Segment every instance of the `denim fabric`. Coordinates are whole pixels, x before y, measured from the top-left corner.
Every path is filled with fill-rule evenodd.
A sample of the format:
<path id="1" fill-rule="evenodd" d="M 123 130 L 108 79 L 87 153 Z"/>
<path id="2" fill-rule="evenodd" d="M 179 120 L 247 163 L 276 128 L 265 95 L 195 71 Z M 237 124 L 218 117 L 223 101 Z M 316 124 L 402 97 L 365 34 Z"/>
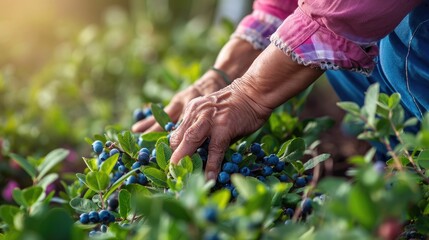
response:
<path id="1" fill-rule="evenodd" d="M 393 31 L 379 42 L 380 52 L 377 64 L 371 76 L 367 77 L 361 74 L 345 71 L 327 71 L 326 74 L 331 84 L 341 100 L 346 101 L 354 101 L 362 106 L 364 99 L 364 93 L 371 84 L 377 82 L 380 84 L 380 91 L 390 95 L 395 92 L 400 93 L 406 117 L 414 116 L 421 119 L 423 114 L 429 110 L 429 4 L 427 0 L 409 13 Z M 380 153 L 386 152 L 380 146 L 376 146 Z"/>

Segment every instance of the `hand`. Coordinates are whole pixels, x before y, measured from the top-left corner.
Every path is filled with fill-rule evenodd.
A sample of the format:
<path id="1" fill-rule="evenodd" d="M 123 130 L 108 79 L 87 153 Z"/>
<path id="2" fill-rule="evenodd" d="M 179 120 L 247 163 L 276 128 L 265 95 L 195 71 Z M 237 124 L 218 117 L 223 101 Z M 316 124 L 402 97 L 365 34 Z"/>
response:
<path id="1" fill-rule="evenodd" d="M 264 123 L 273 110 L 261 106 L 244 92 L 240 85 L 240 80 L 235 80 L 231 85 L 217 92 L 192 100 L 186 108 L 184 114 L 182 123 L 172 134 L 170 140 L 170 145 L 174 151 L 170 161 L 176 165 L 185 155 L 192 155 L 199 146 L 204 142 L 206 138 L 210 137 L 210 141 L 208 149 L 209 153 L 206 168 L 206 177 L 209 179 L 216 179 L 218 173 L 223 160 L 225 151 L 229 146 L 232 140 L 257 130 Z"/>
<path id="2" fill-rule="evenodd" d="M 220 78 L 216 73 L 208 72 L 198 81 L 184 90 L 178 93 L 174 96 L 170 102 L 164 109 L 164 110 L 170 117 L 173 122 L 176 123 L 180 120 L 185 106 L 194 98 L 209 94 L 216 91 L 227 85 Z M 151 116 L 136 123 L 132 127 L 132 132 L 147 132 L 162 131 L 163 128 L 158 124 L 153 116 Z"/>

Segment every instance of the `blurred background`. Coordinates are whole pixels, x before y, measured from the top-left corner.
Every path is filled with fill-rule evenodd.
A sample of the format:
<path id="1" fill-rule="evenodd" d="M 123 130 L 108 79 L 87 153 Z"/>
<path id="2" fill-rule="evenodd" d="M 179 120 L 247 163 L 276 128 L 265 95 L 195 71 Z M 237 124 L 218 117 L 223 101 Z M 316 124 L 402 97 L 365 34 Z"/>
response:
<path id="1" fill-rule="evenodd" d="M 10 170 L 11 161 L 2 161 L 10 151 L 23 156 L 42 156 L 56 148 L 62 147 L 72 150 L 69 159 L 70 163 L 81 163 L 80 158 L 89 154 L 90 148 L 83 138 L 102 133 L 108 127 L 129 128 L 133 122 L 132 115 L 134 109 L 151 102 L 167 103 L 174 93 L 192 83 L 212 64 L 219 49 L 228 40 L 238 21 L 251 10 L 251 0 L 208 0 L 204 1 L 188 0 L 59 0 L 0 0 L 0 175 L 1 187 L 9 178 L 17 178 L 17 174 Z M 337 100 L 324 80 L 319 82 L 315 90 L 316 94 L 311 94 L 305 117 L 329 115 L 341 120 L 341 113 L 333 106 Z M 346 155 L 337 144 L 332 142 L 327 145 L 327 151 L 339 155 Z M 340 143 L 351 151 L 357 151 L 352 139 Z M 319 106 L 322 101 L 325 106 Z"/>

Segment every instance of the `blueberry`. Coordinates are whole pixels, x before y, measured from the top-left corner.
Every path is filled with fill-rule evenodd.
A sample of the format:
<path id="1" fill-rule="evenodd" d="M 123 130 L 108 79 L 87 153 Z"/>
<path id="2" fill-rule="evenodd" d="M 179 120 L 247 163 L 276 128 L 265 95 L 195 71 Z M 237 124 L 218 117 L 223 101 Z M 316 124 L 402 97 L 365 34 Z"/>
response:
<path id="1" fill-rule="evenodd" d="M 89 217 L 88 213 L 82 213 L 80 216 L 80 217 L 79 221 L 83 224 L 88 224 L 89 222 Z"/>
<path id="2" fill-rule="evenodd" d="M 260 144 L 258 143 L 253 143 L 250 148 L 252 154 L 257 155 L 259 154 L 262 149 Z"/>
<path id="3" fill-rule="evenodd" d="M 91 211 L 89 214 L 89 221 L 93 223 L 98 223 L 100 220 L 98 212 L 94 211 Z"/>
<path id="4" fill-rule="evenodd" d="M 128 177 L 126 181 L 126 185 L 133 184 L 133 183 L 137 183 L 137 178 L 133 175 L 132 175 Z"/>
<path id="5" fill-rule="evenodd" d="M 251 174 L 251 170 L 247 167 L 244 167 L 240 169 L 240 173 L 245 176 L 249 176 Z"/>
<path id="6" fill-rule="evenodd" d="M 127 169 L 124 165 L 120 165 L 118 168 L 118 170 L 120 173 L 124 173 L 128 170 Z"/>
<path id="7" fill-rule="evenodd" d="M 234 187 L 232 191 L 232 196 L 235 198 L 237 198 L 239 194 L 236 188 Z"/>
<path id="8" fill-rule="evenodd" d="M 222 170 L 227 173 L 229 173 L 229 174 L 238 172 L 239 169 L 237 164 L 229 162 L 227 162 L 223 164 Z"/>
<path id="9" fill-rule="evenodd" d="M 107 223 L 109 220 L 110 216 L 110 212 L 106 210 L 101 210 L 99 213 L 100 222 Z"/>
<path id="10" fill-rule="evenodd" d="M 290 180 L 288 176 L 284 174 L 281 175 L 277 178 L 282 182 L 289 182 Z"/>
<path id="11" fill-rule="evenodd" d="M 104 151 L 102 151 L 100 155 L 99 154 L 98 159 L 102 162 L 103 162 L 110 157 L 109 153 L 108 153 Z"/>
<path id="12" fill-rule="evenodd" d="M 273 169 L 269 166 L 264 166 L 262 170 L 262 175 L 264 176 L 268 176 L 272 174 L 273 174 Z"/>
<path id="13" fill-rule="evenodd" d="M 302 212 L 305 214 L 310 213 L 312 209 L 312 200 L 309 198 L 305 198 L 301 203 Z"/>
<path id="14" fill-rule="evenodd" d="M 172 122 L 168 122 L 164 127 L 165 130 L 169 132 L 172 131 L 175 126 L 176 125 Z"/>
<path id="15" fill-rule="evenodd" d="M 275 165 L 274 169 L 276 172 L 280 172 L 284 170 L 285 168 L 285 164 L 286 166 L 285 162 L 280 161 L 276 164 Z"/>
<path id="16" fill-rule="evenodd" d="M 217 210 L 216 208 L 212 207 L 206 207 L 204 210 L 204 217 L 207 221 L 215 223 L 217 220 L 218 215 Z"/>
<path id="17" fill-rule="evenodd" d="M 226 172 L 223 171 L 219 173 L 218 177 L 218 181 L 221 183 L 226 183 L 230 181 L 230 175 Z"/>
<path id="18" fill-rule="evenodd" d="M 204 236 L 204 240 L 220 240 L 220 238 L 218 234 L 216 233 L 206 233 Z"/>
<path id="19" fill-rule="evenodd" d="M 108 206 L 109 210 L 113 211 L 116 210 L 119 205 L 119 202 L 117 198 L 112 198 L 108 200 Z"/>
<path id="20" fill-rule="evenodd" d="M 152 115 L 152 111 L 151 108 L 146 108 L 144 111 L 145 116 L 148 117 Z"/>
<path id="21" fill-rule="evenodd" d="M 306 179 L 304 178 L 306 177 L 298 177 L 295 182 L 295 186 L 299 188 L 302 187 L 304 187 L 307 183 Z"/>
<path id="22" fill-rule="evenodd" d="M 138 160 L 141 164 L 142 165 L 148 165 L 149 163 L 149 161 L 150 157 L 148 153 L 144 152 L 139 152 L 138 156 Z"/>
<path id="23" fill-rule="evenodd" d="M 102 142 L 99 140 L 97 140 L 92 143 L 92 147 L 95 153 L 99 154 L 103 151 L 104 147 Z"/>
<path id="24" fill-rule="evenodd" d="M 110 157 L 111 156 L 112 156 L 116 154 L 120 153 L 118 149 L 115 148 L 113 149 L 109 152 Z"/>
<path id="25" fill-rule="evenodd" d="M 100 226 L 101 233 L 102 232 L 104 233 L 107 232 L 107 226 L 103 224 L 103 225 Z"/>
<path id="26" fill-rule="evenodd" d="M 307 182 L 307 183 L 312 181 L 313 177 L 313 175 L 307 175 L 306 174 L 305 179 Z"/>
<path id="27" fill-rule="evenodd" d="M 275 166 L 278 162 L 279 164 L 279 159 L 277 155 L 274 154 L 270 154 L 267 159 L 267 164 L 273 166 Z"/>
<path id="28" fill-rule="evenodd" d="M 257 159 L 263 159 L 266 155 L 264 151 L 262 150 L 261 149 L 257 155 L 256 153 Z"/>
<path id="29" fill-rule="evenodd" d="M 266 180 L 264 176 L 258 176 L 256 177 L 259 181 L 263 182 L 267 181 Z"/>
<path id="30" fill-rule="evenodd" d="M 109 221 L 109 223 L 112 223 L 116 221 L 116 219 L 114 215 L 112 214 L 110 214 Z"/>
<path id="31" fill-rule="evenodd" d="M 238 164 L 242 162 L 243 158 L 241 154 L 239 153 L 233 153 L 231 157 L 231 161 L 234 163 Z"/>
<path id="32" fill-rule="evenodd" d="M 139 153 L 144 152 L 149 155 L 150 155 L 150 152 L 148 148 L 143 147 L 143 149 L 142 147 L 139 151 Z"/>
<path id="33" fill-rule="evenodd" d="M 113 142 L 111 141 L 106 141 L 105 145 L 108 149 L 111 145 L 112 147 Z"/>
<path id="34" fill-rule="evenodd" d="M 138 175 L 138 183 L 142 185 L 144 185 L 148 184 L 148 180 L 146 176 L 142 173 L 141 173 L 139 174 Z"/>
<path id="35" fill-rule="evenodd" d="M 299 175 L 297 174 L 293 174 L 292 177 L 293 180 L 295 181 L 297 179 Z"/>
<path id="36" fill-rule="evenodd" d="M 139 169 L 141 167 L 141 163 L 139 162 L 134 162 L 132 166 L 132 169 Z"/>
<path id="37" fill-rule="evenodd" d="M 157 163 L 157 161 L 156 157 L 152 157 L 154 156 L 150 157 L 149 162 Z"/>
<path id="38" fill-rule="evenodd" d="M 152 156 L 155 157 L 156 157 L 156 149 L 155 147 L 152 151 Z"/>
<path id="39" fill-rule="evenodd" d="M 283 212 L 290 218 L 292 218 L 294 215 L 294 210 L 292 208 L 288 208 Z"/>
<path id="40" fill-rule="evenodd" d="M 199 157 L 207 157 L 208 155 L 207 150 L 203 148 L 202 149 L 201 147 L 197 149 L 197 153 L 201 156 Z"/>
<path id="41" fill-rule="evenodd" d="M 133 117 L 135 122 L 137 122 L 146 118 L 146 114 L 144 113 L 142 109 L 138 108 L 140 109 L 135 109 L 133 113 Z"/>

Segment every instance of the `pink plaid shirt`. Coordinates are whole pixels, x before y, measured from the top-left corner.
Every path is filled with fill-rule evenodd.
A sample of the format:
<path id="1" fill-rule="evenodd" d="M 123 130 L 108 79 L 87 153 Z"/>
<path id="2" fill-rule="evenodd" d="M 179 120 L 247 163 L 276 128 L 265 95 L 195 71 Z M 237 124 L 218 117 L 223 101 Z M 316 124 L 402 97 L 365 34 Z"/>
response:
<path id="1" fill-rule="evenodd" d="M 409 0 L 405 1 L 395 0 L 279 0 L 256 0 L 253 5 L 253 12 L 242 20 L 233 35 L 248 41 L 257 49 L 263 49 L 272 42 L 283 51 L 297 62 L 304 65 L 326 69 L 345 69 L 359 72 L 369 75 L 375 66 L 375 58 L 378 54 L 378 48 L 376 42 L 388 34 L 396 27 L 406 14 L 423 1 L 421 0 Z"/>

